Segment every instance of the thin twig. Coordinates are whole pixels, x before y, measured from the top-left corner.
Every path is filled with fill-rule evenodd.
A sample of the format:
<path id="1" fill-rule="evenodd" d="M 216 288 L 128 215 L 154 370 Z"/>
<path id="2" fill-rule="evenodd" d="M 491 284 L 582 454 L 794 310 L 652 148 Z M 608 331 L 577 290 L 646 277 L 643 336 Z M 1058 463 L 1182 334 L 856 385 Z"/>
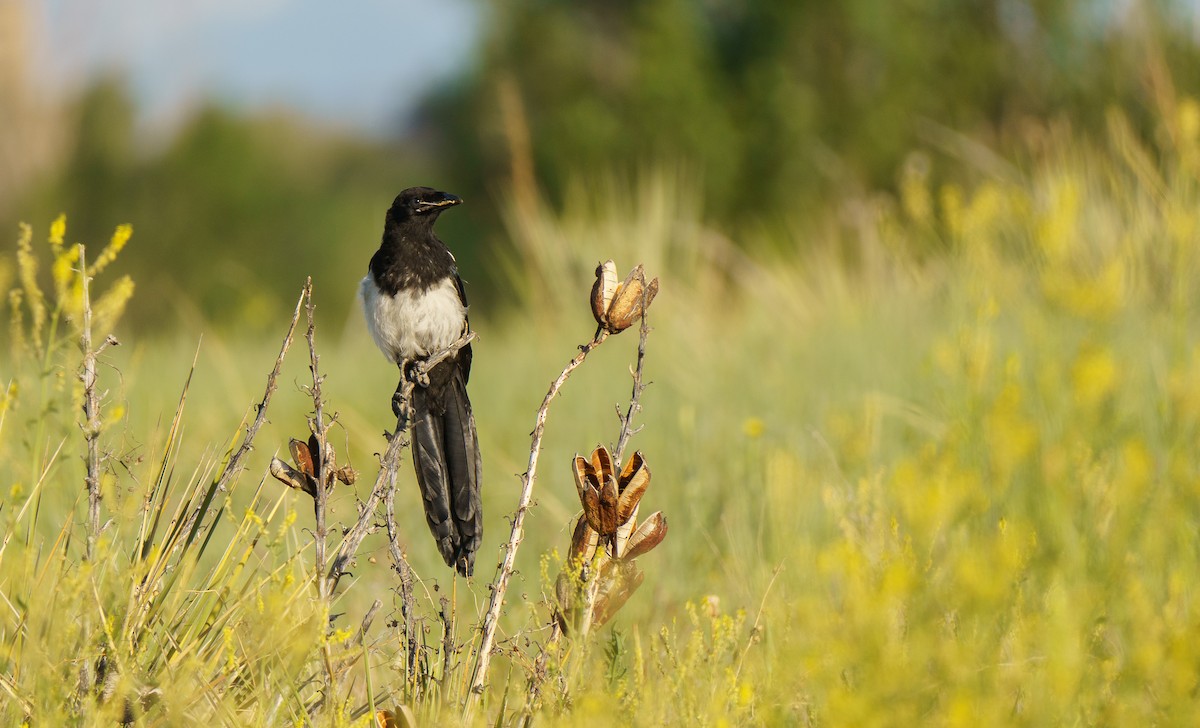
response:
<path id="1" fill-rule="evenodd" d="M 532 722 L 533 713 L 541 696 L 541 689 L 547 677 L 547 666 L 552 646 L 557 645 L 563 635 L 561 625 L 557 619 L 553 619 L 551 623 L 551 633 L 539 650 L 530 679 L 527 694 L 526 709 L 523 724 L 529 726 Z"/>
<path id="2" fill-rule="evenodd" d="M 760 624 L 764 612 L 767 599 L 779 575 L 783 569 L 784 563 L 782 560 L 774 569 L 770 580 L 764 592 L 747 642 L 739 658 L 737 666 L 734 675 L 734 682 L 736 683 L 740 675 L 745 660 L 750 648 L 756 641 L 760 633 Z"/>
<path id="3" fill-rule="evenodd" d="M 614 467 L 619 470 L 622 460 L 624 450 L 633 434 L 637 433 L 641 428 L 632 428 L 633 418 L 641 411 L 640 397 L 648 385 L 643 383 L 643 369 L 648 335 L 651 330 L 647 321 L 646 291 L 643 291 L 643 303 L 639 333 L 640 333 L 636 364 L 635 368 L 632 373 L 633 381 L 631 396 L 627 410 L 624 415 L 618 414 L 621 424 L 621 428 L 617 442 L 613 452 Z"/>
<path id="4" fill-rule="evenodd" d="M 249 427 L 239 447 L 230 458 L 216 483 L 216 489 L 223 491 L 238 471 L 243 460 L 252 448 L 253 439 L 265 421 L 268 406 L 271 398 L 277 387 L 277 381 L 285 356 L 293 341 L 294 332 L 298 323 L 302 306 L 310 292 L 310 286 L 306 284 L 297 302 L 292 319 L 273 368 L 268 376 L 266 388 L 262 399 L 256 406 L 256 417 Z"/>
<path id="5" fill-rule="evenodd" d="M 385 522 L 388 538 L 389 553 L 400 580 L 400 591 L 402 610 L 404 647 L 406 658 L 406 682 L 411 689 L 415 680 L 415 673 L 417 666 L 417 646 L 415 636 L 415 603 L 413 589 L 413 573 L 399 544 L 398 528 L 395 521 L 394 510 L 395 481 L 389 481 L 383 498 Z"/>
<path id="6" fill-rule="evenodd" d="M 523 521 L 530 504 L 549 406 L 573 371 L 583 363 L 589 353 L 606 340 L 608 331 L 600 328 L 592 341 L 580 347 L 580 351 L 566 366 L 557 378 L 552 383 L 536 415 L 527 469 L 522 478 L 522 486 L 517 509 L 513 517 L 510 537 L 505 546 L 505 554 L 491 588 L 490 602 L 481 627 L 481 639 L 472 676 L 471 686 L 466 708 L 468 723 L 475 704 L 484 690 L 501 609 L 511 576 L 514 570 L 516 554 L 523 537 Z"/>
<path id="7" fill-rule="evenodd" d="M 367 633 L 378 611 L 382 605 L 382 600 L 376 599 L 366 613 L 361 623 L 359 632 L 356 640 L 356 644 L 360 645 L 364 644 Z"/>
<path id="8" fill-rule="evenodd" d="M 80 344 L 83 355 L 83 370 L 81 377 L 84 388 L 84 404 L 85 422 L 82 428 L 87 449 L 85 482 L 88 493 L 89 515 L 86 549 L 86 559 L 90 561 L 93 557 L 100 529 L 100 459 L 98 439 L 101 427 L 99 399 L 96 392 L 97 373 L 96 368 L 96 353 L 92 348 L 92 312 L 90 302 L 90 291 L 84 245 L 78 245 L 83 308 Z"/>
<path id="9" fill-rule="evenodd" d="M 442 595 L 440 599 L 440 609 L 438 616 L 443 628 L 441 645 L 442 655 L 442 675 L 441 680 L 444 685 L 448 685 L 451 677 L 452 661 L 455 650 L 455 639 L 456 615 L 450 599 Z"/>

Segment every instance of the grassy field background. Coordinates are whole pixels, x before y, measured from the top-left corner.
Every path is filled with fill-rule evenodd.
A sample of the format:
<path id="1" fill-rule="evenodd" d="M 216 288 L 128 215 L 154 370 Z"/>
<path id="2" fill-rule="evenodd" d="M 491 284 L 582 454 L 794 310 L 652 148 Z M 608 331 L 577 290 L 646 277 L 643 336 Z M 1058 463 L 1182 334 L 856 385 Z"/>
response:
<path id="1" fill-rule="evenodd" d="M 1186 724 L 1193 714 L 1200 671 L 1197 598 L 1200 369 L 1196 284 L 1200 251 L 1200 106 L 1182 101 L 1163 121 L 1161 148 L 1144 148 L 1114 114 L 1106 138 L 1090 143 L 1053 130 L 1023 160 L 992 160 L 972 187 L 930 187 L 922 156 L 906 166 L 899 196 L 847 199 L 817 225 L 763 230 L 739 248 L 707 225 L 688 176 L 658 172 L 629 182 L 582 182 L 558 209 L 517 202 L 508 207 L 512 283 L 524 298 L 506 321 L 480 320 L 470 389 L 484 454 L 486 535 L 474 580 L 455 582 L 432 548 L 406 453 L 394 508 L 405 549 L 419 578 L 418 601 L 431 655 L 439 661 L 441 597 L 452 595 L 459 650 L 422 693 L 407 682 L 397 645 L 398 596 L 381 535 L 367 539 L 329 611 L 340 615 L 326 632 L 312 579 L 311 501 L 267 476 L 268 459 L 306 432 L 308 356 L 297 339 L 244 472 L 218 501 L 223 516 L 201 554 L 193 547 L 160 573 L 135 556 L 143 499 L 155 482 L 170 482 L 169 503 L 211 482 L 261 393 L 283 335 L 252 341 L 182 330 L 171 340 L 128 340 L 103 354 L 106 529 L 94 561 L 82 560 L 86 507 L 75 323 L 61 324 L 58 345 L 40 358 L 10 330 L 0 446 L 5 495 L 0 513 L 0 721 L 108 725 L 128 711 L 137 723 L 304 724 L 327 654 L 350 665 L 315 722 L 371 724 L 366 709 L 407 703 L 424 725 L 459 721 L 475 635 L 525 466 L 534 414 L 551 380 L 594 330 L 587 303 L 595 261 L 613 257 L 621 270 L 641 261 L 662 286 L 650 312 L 641 431 L 632 439 L 654 474 L 642 507 L 665 513 L 671 530 L 661 547 L 640 559 L 646 583 L 592 640 L 555 653 L 563 662 L 533 715 L 539 724 L 917 725 Z M 502 650 L 476 723 L 515 724 L 524 716 L 527 675 L 546 636 L 554 577 L 579 507 L 568 467 L 573 455 L 617 440 L 615 407 L 628 401 L 637 330 L 608 340 L 573 377 L 551 410 L 535 497 L 500 633 Z M 318 325 L 316 336 L 335 448 L 361 472 L 359 484 L 335 490 L 331 524 L 349 524 L 373 480 L 395 378 L 354 315 L 341 326 Z M 350 294 L 354 281 L 324 281 L 319 271 L 289 271 L 299 288 L 311 273 L 317 302 Z M 147 620 L 134 619 L 137 585 L 164 593 Z M 352 635 L 373 599 L 384 601 L 363 649 Z M 43 220 L 31 245 L 43 261 L 42 287 L 52 288 Z M 170 425 L 194 355 L 197 360 L 176 438 Z M 29 290 L 13 323 L 30 340 Z M 94 282 L 101 292 L 120 276 L 120 258 Z M 7 288 L 22 288 L 15 259 L 6 261 Z"/>

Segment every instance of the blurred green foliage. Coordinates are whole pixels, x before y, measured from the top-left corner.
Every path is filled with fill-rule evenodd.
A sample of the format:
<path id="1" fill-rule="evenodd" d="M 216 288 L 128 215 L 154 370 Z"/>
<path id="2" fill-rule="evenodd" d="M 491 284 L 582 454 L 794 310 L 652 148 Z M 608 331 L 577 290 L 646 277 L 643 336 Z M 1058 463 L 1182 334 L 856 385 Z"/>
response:
<path id="1" fill-rule="evenodd" d="M 255 331 L 280 317 L 306 274 L 321 271 L 327 320 L 343 320 L 353 305 L 354 288 L 378 236 L 383 212 L 399 188 L 426 183 L 455 191 L 470 202 L 438 228 L 456 252 L 478 311 L 500 317 L 513 297 L 507 264 L 516 257 L 500 211 L 512 200 L 548 199 L 556 209 L 568 205 L 572 184 L 593 184 L 606 173 L 619 182 L 663 169 L 697 180 L 704 220 L 739 242 L 788 238 L 793 248 L 828 236 L 760 235 L 761 229 L 818 228 L 840 212 L 836 202 L 877 190 L 900 193 L 913 150 L 928 152 L 918 176 L 926 183 L 975 183 L 992 172 L 981 159 L 1026 157 L 1049 122 L 1063 122 L 1085 138 L 1101 132 L 1107 108 L 1120 107 L 1142 140 L 1157 141 L 1156 111 L 1199 80 L 1200 56 L 1178 4 L 1161 0 L 1116 5 L 1095 0 L 932 0 L 817 2 L 807 0 L 509 1 L 480 3 L 487 29 L 475 66 L 435 91 L 389 142 L 307 124 L 283 112 L 236 113 L 210 102 L 197 109 L 171 138 L 143 138 L 127 90 L 115 79 L 100 81 L 81 97 L 74 112 L 73 144 L 63 166 L 3 213 L 7 230 L 19 219 L 48 219 L 66 209 L 85 239 L 106 235 L 119 220 L 132 222 L 142 243 L 128 255 L 131 272 L 154 305 L 139 307 L 133 324 L 160 328 L 185 317 Z"/>
<path id="2" fill-rule="evenodd" d="M 72 230 L 85 240 L 105 235 L 117 222 L 132 222 L 140 242 L 128 252 L 129 269 L 139 283 L 138 295 L 150 304 L 138 307 L 135 324 L 157 328 L 181 320 L 208 320 L 254 332 L 275 326 L 308 275 L 321 270 L 328 303 L 322 313 L 335 320 L 343 318 L 353 304 L 353 291 L 377 242 L 384 212 L 398 188 L 414 177 L 424 177 L 424 165 L 399 145 L 367 141 L 307 126 L 295 117 L 278 114 L 242 117 L 212 104 L 198 109 L 172 138 L 160 141 L 140 138 L 130 93 L 120 81 L 109 79 L 94 86 L 77 102 L 75 143 L 60 172 L 15 212 L 36 219 L 72 209 Z"/>
<path id="3" fill-rule="evenodd" d="M 703 176 L 706 209 L 729 228 L 817 208 L 841 192 L 891 187 L 905 153 L 938 144 L 948 129 L 1000 147 L 1030 119 L 1067 118 L 1082 131 L 1096 132 L 1108 105 L 1120 105 L 1146 122 L 1144 107 L 1165 66 L 1178 81 L 1195 77 L 1197 47 L 1172 20 L 1170 3 L 1138 2 L 1122 9 L 1089 0 L 933 0 L 818 2 L 803 0 L 649 0 L 642 2 L 511 0 L 491 3 L 492 31 L 475 74 L 431 104 L 433 128 L 446 131 L 439 159 L 450 166 L 463 187 L 474 179 L 482 189 L 506 178 L 512 139 L 528 133 L 538 179 L 554 198 L 580 170 L 678 163 Z M 521 115 L 505 110 L 504 89 L 516 89 Z"/>

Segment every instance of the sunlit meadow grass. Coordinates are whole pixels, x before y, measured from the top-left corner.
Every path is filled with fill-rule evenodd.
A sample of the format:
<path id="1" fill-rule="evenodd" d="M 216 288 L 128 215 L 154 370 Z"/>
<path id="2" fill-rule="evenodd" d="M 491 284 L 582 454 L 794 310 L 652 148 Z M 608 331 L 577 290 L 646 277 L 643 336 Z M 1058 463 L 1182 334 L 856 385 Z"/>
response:
<path id="1" fill-rule="evenodd" d="M 395 513 L 419 583 L 424 640 L 440 642 L 439 599 L 455 597 L 460 644 L 444 681 L 409 706 L 433 724 L 458 720 L 472 641 L 524 467 L 532 418 L 549 381 L 592 331 L 586 295 L 597 259 L 643 263 L 663 284 L 651 313 L 642 430 L 631 442 L 654 467 L 647 507 L 665 512 L 671 530 L 660 548 L 639 560 L 647 580 L 615 618 L 585 645 L 562 644 L 567 657 L 548 683 L 536 721 L 546 724 L 912 725 L 1189 724 L 1200 678 L 1200 612 L 1195 599 L 1200 513 L 1200 306 L 1200 109 L 1188 101 L 1165 115 L 1161 149 L 1145 150 L 1114 114 L 1108 139 L 1093 146 L 1053 133 L 1023 166 L 1003 167 L 968 188 L 931 188 L 919 162 L 906 169 L 899 199 L 848 200 L 827 225 L 772 233 L 745 254 L 702 225 L 686 184 L 667 174 L 631 186 L 581 185 L 558 212 L 514 206 L 509 229 L 520 255 L 508 265 L 525 306 L 507 322 L 481 322 L 471 385 L 484 455 L 487 533 L 475 580 L 455 583 L 432 549 L 408 466 L 403 465 Z M 100 653 L 122 662 L 111 696 L 155 696 L 135 713 L 143 723 L 303 724 L 323 642 L 345 661 L 364 654 L 352 636 L 372 599 L 385 604 L 367 638 L 370 670 L 354 662 L 334 710 L 315 722 L 367 723 L 368 680 L 381 708 L 410 700 L 392 626 L 400 609 L 382 541 L 368 540 L 330 612 L 344 613 L 327 633 L 312 585 L 311 502 L 266 477 L 268 457 L 307 430 L 306 359 L 293 353 L 247 469 L 232 489 L 203 555 L 133 559 L 147 491 L 169 479 L 173 506 L 193 484 L 203 493 L 261 389 L 279 344 L 205 337 L 176 434 L 171 425 L 200 331 L 167 343 L 128 341 L 104 355 L 107 530 L 95 562 L 81 561 L 86 518 L 73 338 L 45 360 L 14 353 L 4 361 L 0 597 L 0 722 L 112 724 L 125 708 L 92 684 Z M 637 339 L 635 331 L 612 339 L 571 379 L 551 413 L 537 490 L 500 634 L 502 652 L 477 722 L 515 724 L 523 714 L 528 671 L 547 636 L 553 583 L 578 506 L 569 468 L 572 455 L 615 440 Z M 356 321 L 317 332 L 329 408 L 341 414 L 332 440 L 362 473 L 373 473 L 395 379 Z M 134 587 L 161 561 L 163 597 L 148 618 L 136 618 Z M 337 486 L 332 522 L 348 523 L 356 515 L 349 487 Z M 316 277 L 316 295 L 348 295 L 351 284 Z"/>

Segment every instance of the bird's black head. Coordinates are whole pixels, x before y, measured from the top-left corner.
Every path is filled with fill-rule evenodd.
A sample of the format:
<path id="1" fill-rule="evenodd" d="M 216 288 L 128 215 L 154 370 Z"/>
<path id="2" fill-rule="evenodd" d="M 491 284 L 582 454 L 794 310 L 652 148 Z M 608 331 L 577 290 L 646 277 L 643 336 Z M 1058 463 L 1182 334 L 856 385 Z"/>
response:
<path id="1" fill-rule="evenodd" d="M 397 196 L 388 212 L 387 217 L 389 222 L 400 223 L 407 220 L 426 219 L 431 224 L 443 210 L 462 202 L 461 198 L 454 195 L 427 187 L 412 187 L 403 191 Z"/>

